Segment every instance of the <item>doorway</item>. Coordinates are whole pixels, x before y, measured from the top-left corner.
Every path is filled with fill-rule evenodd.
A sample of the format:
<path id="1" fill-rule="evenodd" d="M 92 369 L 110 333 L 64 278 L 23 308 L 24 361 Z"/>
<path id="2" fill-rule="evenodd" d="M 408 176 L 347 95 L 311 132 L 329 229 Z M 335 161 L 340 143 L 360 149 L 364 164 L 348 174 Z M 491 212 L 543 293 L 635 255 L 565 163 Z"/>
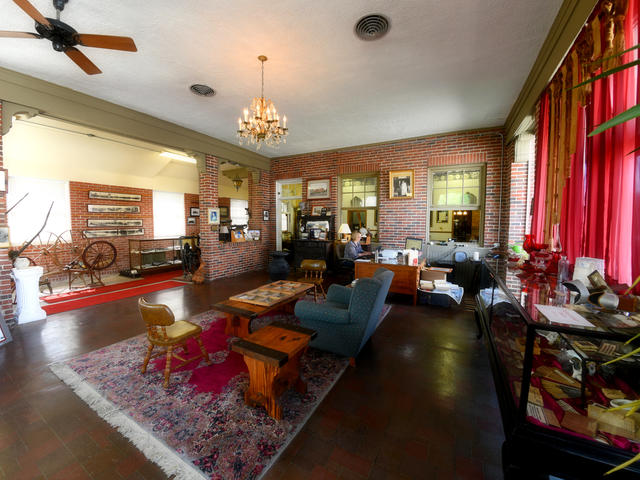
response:
<path id="1" fill-rule="evenodd" d="M 275 211 L 276 219 L 276 250 L 280 251 L 284 248 L 291 250 L 296 231 L 296 221 L 297 217 L 296 213 L 299 209 L 299 205 L 302 199 L 302 179 L 296 179 L 276 180 L 276 207 Z"/>

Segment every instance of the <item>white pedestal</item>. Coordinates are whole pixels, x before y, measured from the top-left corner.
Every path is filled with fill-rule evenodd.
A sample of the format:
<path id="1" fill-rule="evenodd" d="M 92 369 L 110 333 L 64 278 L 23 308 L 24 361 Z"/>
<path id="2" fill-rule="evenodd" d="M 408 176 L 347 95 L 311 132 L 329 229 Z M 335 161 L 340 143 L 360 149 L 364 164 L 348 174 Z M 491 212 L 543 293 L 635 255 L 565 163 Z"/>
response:
<path id="1" fill-rule="evenodd" d="M 21 269 L 12 268 L 12 276 L 16 285 L 16 292 L 17 306 L 16 311 L 18 324 L 22 324 L 35 321 L 46 319 L 47 315 L 45 311 L 40 307 L 39 296 L 39 279 L 43 273 L 43 267 L 37 266 L 33 266 Z"/>

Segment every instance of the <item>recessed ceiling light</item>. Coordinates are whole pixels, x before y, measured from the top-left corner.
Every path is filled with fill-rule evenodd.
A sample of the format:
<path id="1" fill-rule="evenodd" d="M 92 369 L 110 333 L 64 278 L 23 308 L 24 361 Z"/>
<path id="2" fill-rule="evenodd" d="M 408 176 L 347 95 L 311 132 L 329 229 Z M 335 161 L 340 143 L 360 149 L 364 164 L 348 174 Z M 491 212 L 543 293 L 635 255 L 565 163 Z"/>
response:
<path id="1" fill-rule="evenodd" d="M 195 95 L 209 97 L 214 96 L 216 92 L 210 86 L 202 84 L 194 84 L 189 87 L 191 92 L 195 94 Z"/>
<path id="2" fill-rule="evenodd" d="M 390 25 L 388 18 L 380 14 L 370 14 L 359 19 L 354 28 L 354 31 L 357 37 L 363 40 L 368 41 L 379 39 L 388 32 Z"/>
<path id="3" fill-rule="evenodd" d="M 166 151 L 163 151 L 160 155 L 160 156 L 190 163 L 194 164 L 198 163 L 196 159 L 189 156 L 175 153 Z"/>

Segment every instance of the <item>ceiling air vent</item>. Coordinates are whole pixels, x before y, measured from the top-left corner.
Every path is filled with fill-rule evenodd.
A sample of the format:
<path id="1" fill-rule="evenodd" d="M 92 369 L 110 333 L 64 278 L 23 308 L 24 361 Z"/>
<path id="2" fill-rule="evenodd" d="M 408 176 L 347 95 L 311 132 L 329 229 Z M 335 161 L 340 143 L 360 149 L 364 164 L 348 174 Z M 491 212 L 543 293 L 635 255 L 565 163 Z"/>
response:
<path id="1" fill-rule="evenodd" d="M 389 21 L 385 16 L 378 14 L 372 14 L 363 17 L 355 24 L 355 33 L 361 40 L 369 41 L 378 39 L 385 35 L 389 29 Z"/>
<path id="2" fill-rule="evenodd" d="M 206 85 L 202 84 L 194 84 L 189 87 L 192 93 L 196 95 L 208 97 L 214 96 L 216 92 L 210 87 Z"/>

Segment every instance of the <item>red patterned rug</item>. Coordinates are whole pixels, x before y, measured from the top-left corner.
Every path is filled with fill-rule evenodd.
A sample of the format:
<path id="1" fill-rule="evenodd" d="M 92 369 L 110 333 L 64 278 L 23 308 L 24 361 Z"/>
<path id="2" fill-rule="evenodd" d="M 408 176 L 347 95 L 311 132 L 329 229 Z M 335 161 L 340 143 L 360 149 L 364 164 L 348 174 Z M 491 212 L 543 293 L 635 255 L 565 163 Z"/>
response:
<path id="1" fill-rule="evenodd" d="M 304 396 L 290 390 L 282 396 L 283 418 L 277 421 L 268 416 L 263 408 L 245 407 L 243 393 L 248 384 L 248 376 L 242 356 L 230 350 L 230 344 L 234 339 L 224 334 L 224 320 L 218 313 L 210 311 L 190 319 L 203 327 L 203 341 L 214 365 L 191 363 L 171 375 L 171 384 L 167 390 L 162 388 L 164 358 L 155 359 L 144 376 L 139 372 L 146 348 L 146 337 L 141 335 L 61 363 L 51 365 L 52 371 L 67 384 L 103 418 L 115 427 L 169 475 L 182 479 L 256 479 L 262 476 L 297 433 L 347 367 L 347 359 L 310 348 L 302 358 L 302 374 L 308 383 L 308 391 Z M 278 315 L 270 319 L 295 322 L 294 317 Z M 194 356 L 198 350 L 194 341 L 188 350 Z"/>

